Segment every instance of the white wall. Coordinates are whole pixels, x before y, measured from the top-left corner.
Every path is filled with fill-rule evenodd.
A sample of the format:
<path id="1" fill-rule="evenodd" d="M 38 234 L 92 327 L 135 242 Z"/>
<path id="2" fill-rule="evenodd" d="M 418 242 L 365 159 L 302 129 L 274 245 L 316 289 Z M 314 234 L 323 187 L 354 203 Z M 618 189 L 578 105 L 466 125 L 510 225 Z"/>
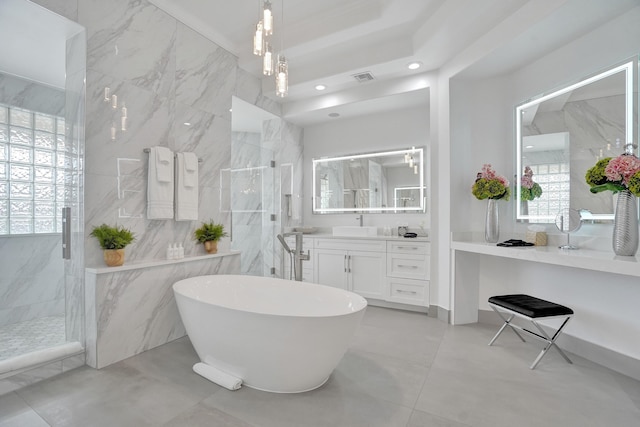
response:
<path id="1" fill-rule="evenodd" d="M 452 152 L 465 156 L 456 168 L 457 163 L 452 154 L 452 185 L 457 185 L 458 191 L 453 191 L 451 206 L 452 230 L 482 232 L 483 211 L 462 183 L 471 183 L 471 173 L 484 162 L 491 162 L 501 174 L 517 174 L 515 168 L 513 110 L 516 105 L 534 96 L 566 84 L 640 53 L 640 6 L 616 19 L 509 75 L 476 81 L 452 81 L 451 102 L 452 106 L 451 135 Z M 567 334 L 636 359 L 640 359 L 640 342 L 628 338 L 640 335 L 640 313 L 630 301 L 640 301 L 640 288 L 636 279 L 621 275 L 601 273 L 534 263 L 482 256 L 480 264 L 480 309 L 489 309 L 486 301 L 489 295 L 523 292 L 568 305 L 574 309 L 576 315 L 567 328 Z M 501 222 L 501 240 L 513 237 L 522 237 L 526 225 L 515 223 L 514 198 L 503 206 Z M 611 236 L 611 224 L 584 226 L 577 236 L 595 235 Z M 610 245 L 605 245 L 598 250 L 611 251 Z M 548 232 L 557 233 L 552 225 L 548 225 Z M 473 105 L 466 112 L 460 105 Z"/>
<path id="2" fill-rule="evenodd" d="M 426 98 L 424 107 L 406 109 L 382 114 L 375 114 L 348 119 L 339 119 L 328 123 L 306 127 L 304 131 L 304 175 L 305 179 L 304 222 L 306 226 L 329 227 L 340 225 L 357 225 L 356 214 L 337 214 L 317 215 L 311 214 L 312 174 L 312 159 L 324 156 L 342 155 L 408 148 L 412 146 L 427 148 L 428 157 L 430 141 L 429 118 L 429 109 Z M 422 224 L 425 229 L 429 228 L 431 213 L 434 204 L 429 202 L 426 214 L 364 214 L 364 225 L 381 227 L 388 226 L 395 227 L 400 223 L 408 223 L 411 229 L 418 228 Z M 427 194 L 430 188 L 428 181 L 429 171 L 426 170 Z M 430 162 L 428 158 L 425 162 L 427 169 Z"/>

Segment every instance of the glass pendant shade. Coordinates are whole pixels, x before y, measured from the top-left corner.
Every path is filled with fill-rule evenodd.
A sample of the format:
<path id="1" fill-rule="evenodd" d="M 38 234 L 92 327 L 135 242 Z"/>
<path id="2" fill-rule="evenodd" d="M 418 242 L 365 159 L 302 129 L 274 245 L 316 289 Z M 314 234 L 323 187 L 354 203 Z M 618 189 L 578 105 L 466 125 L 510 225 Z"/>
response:
<path id="1" fill-rule="evenodd" d="M 269 0 L 265 0 L 263 10 L 263 23 L 264 35 L 267 36 L 272 35 L 273 31 L 273 16 L 272 12 L 271 3 Z"/>
<path id="2" fill-rule="evenodd" d="M 284 55 L 278 55 L 278 60 L 276 70 L 276 95 L 280 97 L 285 97 L 288 92 L 288 64 Z"/>
<path id="3" fill-rule="evenodd" d="M 265 43 L 265 47 L 263 59 L 263 74 L 267 76 L 272 76 L 273 72 L 274 65 L 272 49 L 271 45 L 267 42 Z"/>
<path id="4" fill-rule="evenodd" d="M 264 35 L 264 29 L 263 22 L 261 19 L 256 26 L 256 31 L 254 37 L 254 41 L 253 52 L 255 55 L 262 56 L 264 52 L 264 42 L 265 44 Z"/>

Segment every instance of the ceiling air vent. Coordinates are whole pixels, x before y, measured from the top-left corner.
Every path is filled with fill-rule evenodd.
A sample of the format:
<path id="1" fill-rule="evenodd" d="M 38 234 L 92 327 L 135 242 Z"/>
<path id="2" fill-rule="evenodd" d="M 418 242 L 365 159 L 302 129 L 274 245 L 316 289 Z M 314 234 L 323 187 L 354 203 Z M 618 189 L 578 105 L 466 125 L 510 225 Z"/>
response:
<path id="1" fill-rule="evenodd" d="M 360 83 L 362 83 L 374 80 L 374 76 L 369 72 L 364 72 L 353 75 L 354 79 Z"/>

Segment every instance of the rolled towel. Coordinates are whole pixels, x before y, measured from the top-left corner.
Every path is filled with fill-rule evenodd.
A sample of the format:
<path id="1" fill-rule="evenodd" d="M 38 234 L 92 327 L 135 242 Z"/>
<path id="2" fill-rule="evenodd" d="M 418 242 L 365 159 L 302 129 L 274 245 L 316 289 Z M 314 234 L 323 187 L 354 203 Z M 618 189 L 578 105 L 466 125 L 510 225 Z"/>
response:
<path id="1" fill-rule="evenodd" d="M 207 379 L 223 387 L 233 391 L 241 388 L 242 383 L 242 379 L 235 377 L 212 366 L 204 363 L 197 363 L 193 365 L 193 371 Z"/>

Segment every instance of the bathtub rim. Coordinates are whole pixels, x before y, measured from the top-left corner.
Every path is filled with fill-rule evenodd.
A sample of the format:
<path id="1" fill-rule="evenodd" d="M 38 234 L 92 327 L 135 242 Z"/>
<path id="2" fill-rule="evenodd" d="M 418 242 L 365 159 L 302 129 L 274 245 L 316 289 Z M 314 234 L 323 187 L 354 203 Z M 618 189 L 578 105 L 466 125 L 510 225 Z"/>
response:
<path id="1" fill-rule="evenodd" d="M 172 289 L 175 294 L 196 302 L 213 306 L 220 309 L 235 311 L 263 316 L 267 316 L 293 318 L 323 318 L 347 316 L 357 313 L 366 309 L 368 305 L 368 301 L 360 295 L 350 291 L 326 285 L 313 283 L 292 281 L 284 279 L 260 276 L 256 276 L 233 274 L 212 274 L 208 275 L 201 275 L 179 280 L 172 285 Z M 282 313 L 248 309 L 248 308 L 230 306 L 190 295 L 179 288 L 187 286 L 188 282 L 194 282 L 199 279 L 208 277 L 217 278 L 235 278 L 239 279 L 252 278 L 251 280 L 278 281 L 279 282 L 290 283 L 299 286 L 320 289 L 334 295 L 340 294 L 348 297 L 351 302 L 359 305 L 355 309 L 351 309 L 347 306 L 341 307 L 341 312 L 337 313 L 315 314 Z"/>

